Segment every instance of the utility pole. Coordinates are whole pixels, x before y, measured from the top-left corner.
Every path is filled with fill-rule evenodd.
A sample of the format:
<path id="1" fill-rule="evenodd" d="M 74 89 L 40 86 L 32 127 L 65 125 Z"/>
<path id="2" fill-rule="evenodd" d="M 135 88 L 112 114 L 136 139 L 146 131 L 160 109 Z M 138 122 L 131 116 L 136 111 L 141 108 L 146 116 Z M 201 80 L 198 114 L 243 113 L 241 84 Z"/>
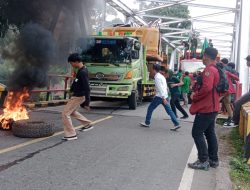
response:
<path id="1" fill-rule="evenodd" d="M 237 59 L 237 68 L 240 74 L 240 81 L 242 81 L 242 92 L 243 94 L 249 91 L 249 69 L 246 65 L 246 59 L 245 61 L 246 56 L 250 54 L 250 29 L 250 19 L 249 21 L 250 15 L 250 1 L 248 0 L 242 0 L 238 3 L 242 3 L 240 4 L 241 10 L 240 8 L 241 17 L 240 22 L 239 37 L 240 35 Z"/>

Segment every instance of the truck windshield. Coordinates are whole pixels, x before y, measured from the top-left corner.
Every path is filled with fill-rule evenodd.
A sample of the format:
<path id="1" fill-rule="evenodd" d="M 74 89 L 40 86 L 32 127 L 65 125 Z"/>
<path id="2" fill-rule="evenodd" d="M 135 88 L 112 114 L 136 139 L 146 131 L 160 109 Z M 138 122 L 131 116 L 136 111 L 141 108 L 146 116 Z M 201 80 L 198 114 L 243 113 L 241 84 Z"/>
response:
<path id="1" fill-rule="evenodd" d="M 111 39 L 95 38 L 93 39 L 92 40 L 92 46 L 85 51 L 82 52 L 82 57 L 84 62 L 105 63 L 113 64 L 116 65 L 120 63 L 126 63 L 131 62 L 131 58 L 133 53 L 132 48 L 132 44 L 126 39 Z"/>

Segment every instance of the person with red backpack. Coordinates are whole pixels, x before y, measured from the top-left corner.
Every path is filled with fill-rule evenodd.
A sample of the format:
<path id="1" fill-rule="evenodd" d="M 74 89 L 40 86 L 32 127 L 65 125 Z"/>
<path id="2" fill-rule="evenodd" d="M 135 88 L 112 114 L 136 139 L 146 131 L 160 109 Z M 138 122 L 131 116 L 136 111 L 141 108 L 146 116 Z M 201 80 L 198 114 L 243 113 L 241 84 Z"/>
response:
<path id="1" fill-rule="evenodd" d="M 190 109 L 191 114 L 195 115 L 195 119 L 193 125 L 192 132 L 192 136 L 194 140 L 196 147 L 198 151 L 198 160 L 193 163 L 188 163 L 188 167 L 195 169 L 208 170 L 210 166 L 216 168 L 219 164 L 218 157 L 218 147 L 217 138 L 215 132 L 215 121 L 217 114 L 219 110 L 219 106 L 220 96 L 218 90 L 218 85 L 220 82 L 220 76 L 219 71 L 216 65 L 216 57 L 218 53 L 217 49 L 211 47 L 205 48 L 203 59 L 203 63 L 206 67 L 201 75 L 202 83 L 201 87 L 191 94 L 192 103 Z"/>

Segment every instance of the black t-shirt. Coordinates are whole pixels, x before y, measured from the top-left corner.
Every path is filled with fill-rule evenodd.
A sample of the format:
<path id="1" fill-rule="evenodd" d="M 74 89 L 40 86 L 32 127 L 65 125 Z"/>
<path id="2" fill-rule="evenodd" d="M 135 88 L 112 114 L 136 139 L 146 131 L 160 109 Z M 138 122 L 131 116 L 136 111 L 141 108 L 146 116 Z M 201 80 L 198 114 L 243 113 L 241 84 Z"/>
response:
<path id="1" fill-rule="evenodd" d="M 85 66 L 81 68 L 77 71 L 76 78 L 75 78 L 71 86 L 71 88 L 70 90 L 73 94 L 73 96 L 78 96 L 76 97 L 85 96 L 86 100 L 86 103 L 84 104 L 88 104 L 90 97 L 89 99 L 90 93 L 90 89 L 88 76 L 88 72 L 86 67 Z"/>

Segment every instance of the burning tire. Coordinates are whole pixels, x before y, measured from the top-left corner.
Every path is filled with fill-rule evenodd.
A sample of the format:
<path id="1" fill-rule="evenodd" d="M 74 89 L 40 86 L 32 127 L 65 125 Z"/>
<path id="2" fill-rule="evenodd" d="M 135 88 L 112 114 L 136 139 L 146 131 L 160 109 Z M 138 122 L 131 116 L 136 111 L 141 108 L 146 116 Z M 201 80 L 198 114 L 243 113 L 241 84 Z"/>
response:
<path id="1" fill-rule="evenodd" d="M 25 120 L 21 121 L 16 121 L 12 126 L 12 131 L 15 136 L 19 137 L 28 138 L 32 138 L 45 137 L 50 136 L 54 134 L 53 125 L 54 124 L 43 122 L 45 121 L 30 121 Z"/>

